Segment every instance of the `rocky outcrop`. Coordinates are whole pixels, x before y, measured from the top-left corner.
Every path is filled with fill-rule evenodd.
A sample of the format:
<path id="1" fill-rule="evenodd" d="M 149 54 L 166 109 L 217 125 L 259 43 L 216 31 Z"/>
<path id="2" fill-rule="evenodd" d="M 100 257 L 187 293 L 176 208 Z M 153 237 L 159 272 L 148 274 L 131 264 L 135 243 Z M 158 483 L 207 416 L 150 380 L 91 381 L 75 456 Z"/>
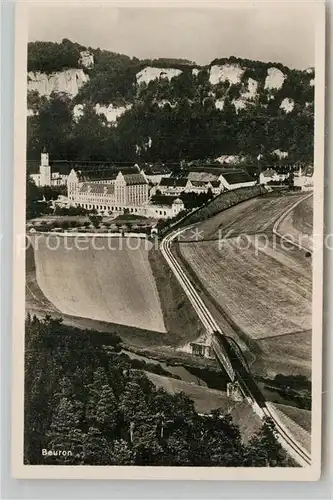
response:
<path id="1" fill-rule="evenodd" d="M 118 117 L 119 117 L 132 107 L 132 105 L 122 106 L 118 107 L 111 104 L 109 105 L 101 105 L 97 103 L 94 108 L 97 115 L 103 115 L 109 123 L 116 123 Z M 74 120 L 77 122 L 84 116 L 85 112 L 85 104 L 78 104 L 74 106 L 73 112 Z"/>
<path id="2" fill-rule="evenodd" d="M 123 114 L 128 110 L 132 108 L 132 105 L 122 106 L 117 107 L 111 104 L 108 106 L 97 104 L 96 103 L 95 110 L 98 115 L 104 115 L 108 122 L 116 122 L 117 118 L 121 116 Z"/>
<path id="3" fill-rule="evenodd" d="M 283 159 L 288 157 L 288 152 L 284 151 L 282 151 L 279 149 L 275 149 L 273 152 L 273 154 L 279 158 L 279 159 Z"/>
<path id="4" fill-rule="evenodd" d="M 49 97 L 52 92 L 63 92 L 74 98 L 78 93 L 80 88 L 89 80 L 89 76 L 85 74 L 82 69 L 70 69 L 59 72 L 56 72 L 49 75 L 39 72 L 28 72 L 28 91 L 37 91 L 39 95 Z"/>
<path id="5" fill-rule="evenodd" d="M 267 70 L 267 76 L 265 82 L 265 86 L 264 88 L 269 90 L 272 89 L 280 89 L 282 86 L 284 82 L 285 78 L 285 76 L 283 72 L 277 68 L 273 67 L 272 67 Z"/>
<path id="6" fill-rule="evenodd" d="M 224 99 L 220 98 L 215 101 L 215 105 L 216 109 L 221 110 L 223 110 L 224 106 Z"/>
<path id="7" fill-rule="evenodd" d="M 226 64 L 222 65 L 215 65 L 211 66 L 209 80 L 212 85 L 215 85 L 221 82 L 228 81 L 232 84 L 240 83 L 242 75 L 244 74 L 244 69 L 239 66 L 240 65 L 234 64 Z"/>
<path id="8" fill-rule="evenodd" d="M 164 78 L 170 80 L 174 77 L 179 75 L 183 72 L 181 70 L 173 68 L 162 68 L 152 67 L 148 66 L 136 74 L 136 79 L 138 84 L 143 83 L 147 84 L 151 81 L 161 78 Z"/>
<path id="9" fill-rule="evenodd" d="M 80 54 L 80 60 L 79 62 L 85 67 L 89 69 L 93 67 L 94 65 L 94 56 L 88 51 L 81 51 Z"/>
<path id="10" fill-rule="evenodd" d="M 293 99 L 289 98 L 285 98 L 281 103 L 280 108 L 284 110 L 286 113 L 290 113 L 294 108 L 294 106 L 295 104 Z"/>

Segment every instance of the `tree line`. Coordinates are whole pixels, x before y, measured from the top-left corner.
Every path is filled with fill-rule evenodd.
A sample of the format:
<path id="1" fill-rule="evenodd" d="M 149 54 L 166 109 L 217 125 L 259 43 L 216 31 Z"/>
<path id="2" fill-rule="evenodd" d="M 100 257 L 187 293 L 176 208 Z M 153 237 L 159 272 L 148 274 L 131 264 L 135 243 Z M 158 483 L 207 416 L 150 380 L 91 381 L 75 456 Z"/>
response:
<path id="1" fill-rule="evenodd" d="M 65 94 L 55 93 L 48 99 L 35 92 L 28 92 L 28 107 L 34 114 L 28 117 L 28 135 L 27 152 L 30 159 L 38 158 L 42 148 L 45 144 L 53 158 L 77 161 L 138 161 L 157 162 L 189 160 L 217 157 L 222 154 L 246 156 L 251 162 L 256 162 L 258 155 L 268 156 L 276 149 L 289 152 L 289 162 L 302 161 L 308 163 L 313 163 L 314 109 L 314 87 L 311 83 L 314 77 L 314 71 L 292 70 L 278 63 L 267 63 L 232 57 L 213 60 L 211 65 L 196 68 L 200 71 L 193 73 L 192 61 L 167 59 L 144 60 L 104 50 L 88 48 L 94 57 L 94 67 L 85 70 L 89 75 L 89 80 L 79 91 L 78 95 L 72 100 Z M 28 47 L 28 69 L 48 72 L 71 67 L 79 67 L 80 50 L 86 48 L 65 39 L 61 43 L 41 42 L 30 43 Z M 216 64 L 237 64 L 245 69 L 239 83 L 224 81 L 212 85 L 210 81 L 210 66 Z M 136 74 L 143 68 L 150 65 L 163 69 L 169 67 L 181 69 L 182 73 L 170 80 L 161 77 L 147 83 L 137 83 Z M 116 125 L 108 123 L 105 117 L 94 112 L 95 103 L 118 106 L 133 105 L 117 121 Z M 271 65 L 284 72 L 285 78 L 281 89 L 264 89 L 267 70 Z M 237 109 L 236 103 L 247 90 L 249 77 L 258 82 L 257 94 L 249 100 L 245 109 Z M 279 107 L 284 98 L 291 98 L 294 103 L 293 109 L 288 113 Z M 76 104 L 84 104 L 84 114 L 80 119 L 74 119 L 74 108 Z M 216 100 L 223 100 L 223 109 L 216 109 Z"/>
<path id="2" fill-rule="evenodd" d="M 86 103 L 83 116 L 79 120 L 74 119 L 73 102 L 64 94 L 53 94 L 49 100 L 40 102 L 38 114 L 28 117 L 27 154 L 29 159 L 38 159 L 43 146 L 46 146 L 52 158 L 74 161 L 104 161 L 127 162 L 160 162 L 177 161 L 216 157 L 222 154 L 246 156 L 250 163 L 258 163 L 258 155 L 270 156 L 275 149 L 289 152 L 287 161 L 293 163 L 300 161 L 311 164 L 313 160 L 314 127 L 313 114 L 309 109 L 298 105 L 288 114 L 272 104 L 269 111 L 261 104 L 236 112 L 235 106 L 226 100 L 223 110 L 216 109 L 213 99 L 208 98 L 201 103 L 196 101 L 191 102 L 186 98 L 180 99 L 175 107 L 166 102 L 162 107 L 152 100 L 144 101 L 139 100 L 117 120 L 117 126 L 109 123 L 103 115 L 97 115 L 92 104 Z M 275 163 L 282 163 L 276 156 Z M 150 147 L 146 146 L 150 139 Z"/>
<path id="3" fill-rule="evenodd" d="M 80 51 L 84 50 L 84 47 L 67 39 L 63 39 L 61 43 L 41 41 L 31 42 L 28 43 L 28 71 L 34 72 L 39 71 L 47 74 L 72 68 L 80 68 L 81 66 L 79 61 L 80 57 Z"/>

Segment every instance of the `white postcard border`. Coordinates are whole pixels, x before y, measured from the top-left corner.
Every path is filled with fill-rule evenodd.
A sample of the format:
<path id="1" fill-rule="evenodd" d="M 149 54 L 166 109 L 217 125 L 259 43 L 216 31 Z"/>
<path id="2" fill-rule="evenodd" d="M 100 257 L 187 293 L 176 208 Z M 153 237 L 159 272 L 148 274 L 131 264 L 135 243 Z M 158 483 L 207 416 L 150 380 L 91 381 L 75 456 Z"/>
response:
<path id="1" fill-rule="evenodd" d="M 321 432 L 322 406 L 321 401 L 322 379 L 322 326 L 323 304 L 323 240 L 324 148 L 325 84 L 325 2 L 309 0 L 304 3 L 313 3 L 316 19 L 315 74 L 315 164 L 314 187 L 314 233 L 317 244 L 313 256 L 313 323 L 312 348 L 312 465 L 304 468 L 184 467 L 95 466 L 27 465 L 23 464 L 24 394 L 24 329 L 25 307 L 25 257 L 20 240 L 25 233 L 25 187 L 26 152 L 26 73 L 28 29 L 27 12 L 29 5 L 72 6 L 76 3 L 83 7 L 100 4 L 117 7 L 200 7 L 208 8 L 244 6 L 255 2 L 216 2 L 180 1 L 176 2 L 152 1 L 122 1 L 97 2 L 37 2 L 18 2 L 16 6 L 15 41 L 15 99 L 14 122 L 15 131 L 14 158 L 14 191 L 13 274 L 13 313 L 12 358 L 13 362 L 12 385 L 12 473 L 14 478 L 93 479 L 217 480 L 312 481 L 320 479 L 321 463 Z M 256 2 L 258 4 L 269 4 L 271 8 L 279 8 L 284 2 Z"/>

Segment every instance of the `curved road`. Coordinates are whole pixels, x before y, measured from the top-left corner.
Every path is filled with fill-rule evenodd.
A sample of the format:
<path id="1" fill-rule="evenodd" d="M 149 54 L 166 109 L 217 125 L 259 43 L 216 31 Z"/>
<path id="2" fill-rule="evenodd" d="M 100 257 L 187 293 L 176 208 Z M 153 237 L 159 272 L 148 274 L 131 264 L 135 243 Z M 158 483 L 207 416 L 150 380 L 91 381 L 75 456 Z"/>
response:
<path id="1" fill-rule="evenodd" d="M 218 324 L 201 298 L 186 273 L 173 254 L 171 249 L 172 243 L 183 231 L 188 230 L 188 226 L 174 231 L 166 236 L 162 241 L 160 247 L 162 253 L 168 264 L 179 282 L 205 328 L 208 334 L 211 335 L 216 332 L 223 334 Z M 262 404 L 257 401 L 255 396 L 247 385 L 244 378 L 237 380 L 238 375 L 236 370 L 236 379 L 239 383 L 242 391 L 255 412 L 262 420 L 268 417 L 274 421 L 277 434 L 277 439 L 284 448 L 295 460 L 301 466 L 307 466 L 311 465 L 311 457 L 307 451 L 301 446 L 284 426 L 280 423 L 278 418 L 270 409 L 266 403 Z M 232 369 L 232 362 L 229 358 L 226 362 L 225 370 Z M 281 215 L 279 222 L 289 211 L 289 210 Z"/>
<path id="2" fill-rule="evenodd" d="M 290 239 L 279 231 L 279 227 L 284 218 L 298 205 L 303 202 L 307 199 L 314 195 L 313 194 L 312 192 L 299 200 L 298 200 L 290 207 L 284 212 L 281 215 L 275 223 L 272 232 L 281 239 L 285 240 L 291 244 L 292 245 L 300 249 L 301 250 L 303 250 L 312 254 L 313 252 L 312 248 L 309 247 L 296 242 L 294 238 Z"/>

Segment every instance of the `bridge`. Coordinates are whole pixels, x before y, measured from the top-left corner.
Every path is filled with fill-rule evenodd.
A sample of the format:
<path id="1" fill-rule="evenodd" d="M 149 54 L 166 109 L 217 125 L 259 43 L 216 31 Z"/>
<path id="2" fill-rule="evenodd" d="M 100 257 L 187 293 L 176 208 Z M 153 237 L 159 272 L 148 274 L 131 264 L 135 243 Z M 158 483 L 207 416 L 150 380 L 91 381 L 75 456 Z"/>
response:
<path id="1" fill-rule="evenodd" d="M 160 249 L 164 257 L 184 291 L 189 300 L 206 330 L 208 339 L 220 365 L 224 368 L 233 384 L 237 383 L 242 393 L 252 407 L 253 411 L 264 421 L 266 418 L 270 418 L 275 424 L 276 436 L 281 445 L 298 464 L 303 467 L 311 465 L 311 457 L 307 451 L 301 446 L 291 434 L 289 430 L 279 422 L 275 415 L 266 404 L 265 399 L 252 376 L 245 359 L 237 344 L 229 337 L 225 336 L 214 318 L 198 293 L 190 279 L 172 252 L 171 246 L 174 239 L 178 237 L 180 233 L 188 229 L 187 227 L 176 230 L 165 236 L 161 243 Z"/>

